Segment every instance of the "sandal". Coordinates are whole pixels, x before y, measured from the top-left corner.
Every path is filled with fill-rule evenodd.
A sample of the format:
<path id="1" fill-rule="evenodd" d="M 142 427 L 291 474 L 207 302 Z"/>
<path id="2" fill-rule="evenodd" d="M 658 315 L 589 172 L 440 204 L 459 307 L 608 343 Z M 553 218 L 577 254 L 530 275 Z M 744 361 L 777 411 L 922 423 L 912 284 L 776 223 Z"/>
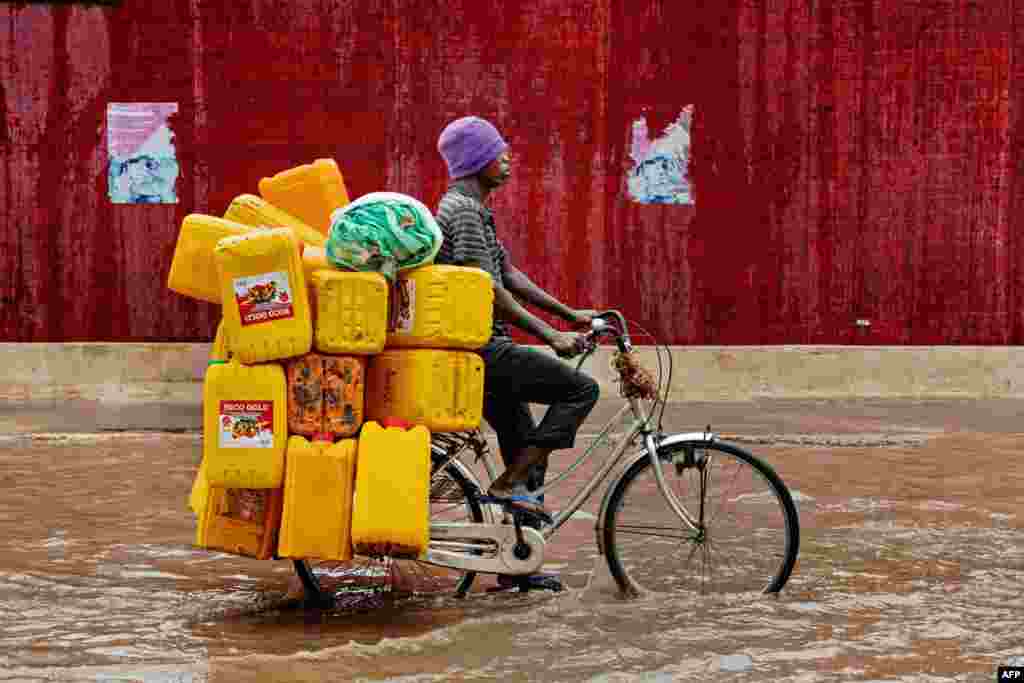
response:
<path id="1" fill-rule="evenodd" d="M 499 478 L 490 487 L 487 492 L 487 496 L 497 503 L 504 506 L 507 512 L 521 512 L 534 517 L 548 524 L 553 523 L 553 517 L 544 506 L 540 498 L 529 491 L 524 483 L 517 483 L 510 486 L 502 483 Z M 532 523 L 527 526 L 534 526 Z"/>
<path id="2" fill-rule="evenodd" d="M 540 530 L 546 525 L 552 525 L 554 520 L 551 514 L 539 502 L 535 496 L 517 495 L 489 495 L 479 497 L 479 502 L 485 504 L 493 504 L 502 506 L 507 516 L 512 515 L 507 523 L 516 520 L 524 526 Z"/>
<path id="3" fill-rule="evenodd" d="M 512 495 L 504 497 L 509 506 L 543 517 L 551 518 L 550 514 L 536 496 L 528 495 Z"/>

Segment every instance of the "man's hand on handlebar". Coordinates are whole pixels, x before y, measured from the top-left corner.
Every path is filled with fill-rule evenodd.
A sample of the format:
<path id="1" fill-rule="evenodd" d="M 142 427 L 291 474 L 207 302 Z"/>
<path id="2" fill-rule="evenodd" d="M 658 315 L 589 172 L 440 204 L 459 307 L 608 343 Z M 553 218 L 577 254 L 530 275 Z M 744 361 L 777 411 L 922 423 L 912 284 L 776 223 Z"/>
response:
<path id="1" fill-rule="evenodd" d="M 559 332 L 554 334 L 548 343 L 558 356 L 566 359 L 571 358 L 583 352 L 585 348 L 586 341 L 584 335 L 573 332 Z"/>
<path id="2" fill-rule="evenodd" d="M 629 347 L 628 336 L 624 335 L 625 323 L 620 314 L 615 311 L 608 311 L 604 312 L 585 310 L 573 311 L 579 321 L 585 321 L 589 329 L 585 332 L 567 332 L 555 331 L 546 341 L 560 358 L 569 359 L 584 353 L 580 361 L 580 366 L 585 359 L 597 346 L 601 338 L 607 335 L 614 336 L 621 349 L 627 351 Z M 609 317 L 618 318 L 619 326 L 614 326 L 607 321 Z"/>
<path id="3" fill-rule="evenodd" d="M 595 310 L 577 309 L 572 311 L 567 319 L 572 325 L 578 329 L 582 329 L 591 325 L 592 320 L 598 316 L 600 312 Z"/>

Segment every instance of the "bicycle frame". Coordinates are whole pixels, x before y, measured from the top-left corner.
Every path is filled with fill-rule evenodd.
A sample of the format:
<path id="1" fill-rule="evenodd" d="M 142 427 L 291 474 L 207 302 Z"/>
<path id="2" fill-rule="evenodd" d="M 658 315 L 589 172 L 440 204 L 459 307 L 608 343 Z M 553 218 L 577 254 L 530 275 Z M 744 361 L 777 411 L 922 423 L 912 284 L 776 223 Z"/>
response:
<path id="1" fill-rule="evenodd" d="M 478 571 L 527 573 L 537 568 L 525 562 L 542 562 L 544 545 L 585 503 L 599 486 L 603 484 L 613 469 L 622 462 L 626 450 L 641 438 L 641 450 L 618 471 L 620 480 L 640 459 L 650 458 L 658 488 L 671 509 L 683 524 L 696 532 L 701 522 L 688 512 L 669 488 L 659 464 L 659 449 L 665 446 L 694 445 L 707 444 L 716 438 L 708 432 L 677 434 L 664 438 L 650 425 L 658 402 L 651 404 L 651 412 L 647 413 L 637 395 L 628 395 L 626 404 L 616 412 L 576 462 L 534 493 L 540 495 L 563 481 L 577 468 L 591 459 L 599 448 L 603 447 L 627 414 L 632 415 L 632 422 L 612 451 L 575 493 L 566 505 L 540 533 L 530 529 L 522 530 L 517 523 L 515 530 L 518 537 L 514 550 L 509 547 L 511 536 L 507 525 L 491 525 L 489 530 L 465 524 L 431 524 L 431 538 L 437 542 L 426 561 L 440 565 Z M 486 539 L 498 545 L 498 556 L 484 558 L 480 554 L 470 557 L 461 557 L 461 552 L 476 550 L 476 544 L 463 542 L 469 537 L 477 541 Z M 489 449 L 475 450 L 490 482 L 497 478 L 497 470 Z M 617 488 L 614 482 L 605 491 L 596 525 L 599 529 L 606 516 L 612 492 Z M 625 334 L 616 338 L 621 353 L 633 349 Z M 533 540 L 522 537 L 525 531 L 532 531 Z M 449 457 L 455 460 L 460 460 L 460 449 Z M 604 553 L 600 533 L 598 533 L 599 552 Z M 536 557 L 524 544 L 533 547 L 541 556 Z M 603 329 L 594 322 L 593 335 Z M 617 314 L 620 319 L 625 330 L 625 321 Z"/>
<path id="2" fill-rule="evenodd" d="M 704 457 L 694 460 L 694 449 L 713 448 L 718 437 L 708 429 L 704 431 L 664 435 L 660 430 L 660 420 L 654 423 L 655 410 L 659 407 L 660 395 L 636 381 L 636 365 L 630 368 L 631 359 L 615 359 L 627 401 L 609 420 L 575 462 L 533 493 L 542 494 L 568 479 L 577 468 L 594 458 L 598 449 L 620 439 L 554 518 L 552 524 L 539 530 L 526 525 L 521 518 L 496 522 L 495 510 L 510 510 L 501 500 L 486 496 L 482 509 L 484 519 L 468 522 L 431 522 L 428 551 L 416 559 L 437 566 L 471 572 L 517 575 L 533 574 L 543 566 L 546 542 L 582 507 L 620 464 L 618 474 L 606 488 L 595 523 L 598 551 L 608 555 L 605 522 L 616 512 L 609 509 L 625 478 L 634 476 L 635 469 L 649 459 L 658 490 L 680 521 L 703 538 L 704 524 L 703 496 L 708 480 Z M 453 465 L 463 477 L 462 492 L 468 504 L 484 502 L 476 464 L 480 462 L 489 483 L 498 478 L 496 460 L 479 429 L 455 438 L 431 440 L 431 453 L 436 474 Z M 735 448 L 722 444 L 717 448 L 755 462 L 757 471 L 771 475 L 770 482 L 783 507 L 787 521 L 787 562 L 769 587 L 776 592 L 784 584 L 795 561 L 798 536 L 789 536 L 797 531 L 794 508 L 786 489 L 769 467 Z M 661 465 L 669 461 L 679 467 L 699 466 L 701 500 L 699 518 L 694 517 L 670 488 Z M 316 579 L 302 560 L 295 563 L 308 594 L 319 596 Z M 633 579 L 626 577 L 614 551 L 608 561 L 614 576 L 625 591 Z M 624 330 L 616 338 L 620 353 L 627 353 L 633 349 Z M 592 323 L 592 338 L 599 339 L 602 327 Z M 626 458 L 626 450 L 637 443 L 636 454 Z M 465 456 L 467 444 L 475 457 L 471 460 Z M 632 419 L 627 429 L 621 429 L 628 414 Z M 653 400 L 647 407 L 638 395 Z M 613 310 L 620 320 L 623 330 L 626 322 Z"/>
<path id="3" fill-rule="evenodd" d="M 633 423 L 611 454 L 606 457 L 597 470 L 582 486 L 571 499 L 567 505 L 554 516 L 553 524 L 542 531 L 545 540 L 550 537 L 569 519 L 575 514 L 603 482 L 614 467 L 618 464 L 626 450 L 633 443 L 637 436 L 645 432 L 645 423 L 639 410 L 638 402 L 631 398 L 629 402 L 619 410 L 580 458 L 579 465 L 588 461 L 609 436 L 611 429 L 623 416 L 628 410 L 633 412 Z M 566 476 L 568 472 L 541 488 L 542 492 L 554 486 Z"/>
<path id="4" fill-rule="evenodd" d="M 632 413 L 633 422 L 611 454 L 606 457 L 597 470 L 576 492 L 565 507 L 554 516 L 553 524 L 544 528 L 542 533 L 545 540 L 554 535 L 586 502 L 594 492 L 606 479 L 611 471 L 620 463 L 625 452 L 639 436 L 643 442 L 643 450 L 622 469 L 623 473 L 638 460 L 644 457 L 650 457 L 655 465 L 659 446 L 684 442 L 712 441 L 715 435 L 705 432 L 675 434 L 660 443 L 653 429 L 646 428 L 648 420 L 638 399 L 630 397 L 624 406 L 617 411 L 573 466 L 536 491 L 538 495 L 555 487 L 569 475 L 574 468 L 590 460 L 599 448 L 604 445 L 612 430 L 627 413 Z M 683 507 L 669 488 L 659 467 L 655 466 L 654 471 L 659 490 L 680 520 L 695 531 L 698 523 Z M 488 452 L 481 457 L 488 478 L 492 481 L 498 476 L 492 455 Z M 613 486 L 609 486 L 601 505 L 602 514 L 597 517 L 602 520 Z"/>

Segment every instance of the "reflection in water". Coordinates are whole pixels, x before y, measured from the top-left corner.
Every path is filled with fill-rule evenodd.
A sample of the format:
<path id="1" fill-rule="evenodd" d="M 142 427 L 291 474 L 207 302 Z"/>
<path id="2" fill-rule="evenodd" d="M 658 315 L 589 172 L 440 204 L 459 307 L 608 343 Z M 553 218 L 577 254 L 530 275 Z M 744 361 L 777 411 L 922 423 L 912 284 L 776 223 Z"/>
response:
<path id="1" fill-rule="evenodd" d="M 653 593 L 632 601 L 620 598 L 594 542 L 596 502 L 564 528 L 547 558 L 571 587 L 565 593 L 483 593 L 487 580 L 468 599 L 418 598 L 330 612 L 302 611 L 286 598 L 291 563 L 255 561 L 191 549 L 193 523 L 185 501 L 199 454 L 199 440 L 189 436 L 155 436 L 90 442 L 6 442 L 0 455 L 4 494 L 0 501 L 0 656 L 0 680 L 268 681 L 410 680 L 635 680 L 643 673 L 651 680 L 992 680 L 997 666 L 1023 654 L 1024 516 L 1018 504 L 1024 478 L 1015 436 L 957 435 L 933 438 L 920 447 L 875 449 L 754 446 L 793 488 L 801 514 L 802 552 L 792 579 L 780 598 L 748 593 L 698 598 Z"/>

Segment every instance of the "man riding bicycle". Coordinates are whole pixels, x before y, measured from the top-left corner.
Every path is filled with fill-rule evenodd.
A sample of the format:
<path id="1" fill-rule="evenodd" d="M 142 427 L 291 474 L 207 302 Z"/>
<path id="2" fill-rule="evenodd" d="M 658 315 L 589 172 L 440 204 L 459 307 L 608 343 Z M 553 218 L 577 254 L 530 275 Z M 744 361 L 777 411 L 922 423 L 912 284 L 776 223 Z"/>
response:
<path id="1" fill-rule="evenodd" d="M 479 352 L 485 364 L 484 417 L 497 434 L 500 452 L 507 470 L 492 483 L 488 494 L 507 499 L 515 506 L 547 516 L 542 497 L 531 494 L 543 485 L 550 452 L 573 447 L 576 433 L 598 400 L 599 388 L 594 379 L 550 355 L 513 342 L 509 333 L 509 323 L 543 341 L 562 358 L 571 358 L 582 351 L 583 335 L 573 332 L 560 332 L 528 311 L 518 299 L 579 326 L 589 325 L 596 312 L 570 308 L 538 286 L 512 264 L 508 254 L 497 234 L 493 214 L 485 204 L 491 193 L 505 184 L 510 176 L 508 145 L 493 125 L 481 118 L 469 116 L 452 121 L 439 136 L 438 150 L 446 162 L 451 182 L 447 192 L 440 201 L 436 217 L 445 237 L 435 263 L 477 267 L 491 274 L 494 286 L 494 321 L 491 338 Z M 529 402 L 550 406 L 540 424 L 535 423 L 528 407 Z"/>

